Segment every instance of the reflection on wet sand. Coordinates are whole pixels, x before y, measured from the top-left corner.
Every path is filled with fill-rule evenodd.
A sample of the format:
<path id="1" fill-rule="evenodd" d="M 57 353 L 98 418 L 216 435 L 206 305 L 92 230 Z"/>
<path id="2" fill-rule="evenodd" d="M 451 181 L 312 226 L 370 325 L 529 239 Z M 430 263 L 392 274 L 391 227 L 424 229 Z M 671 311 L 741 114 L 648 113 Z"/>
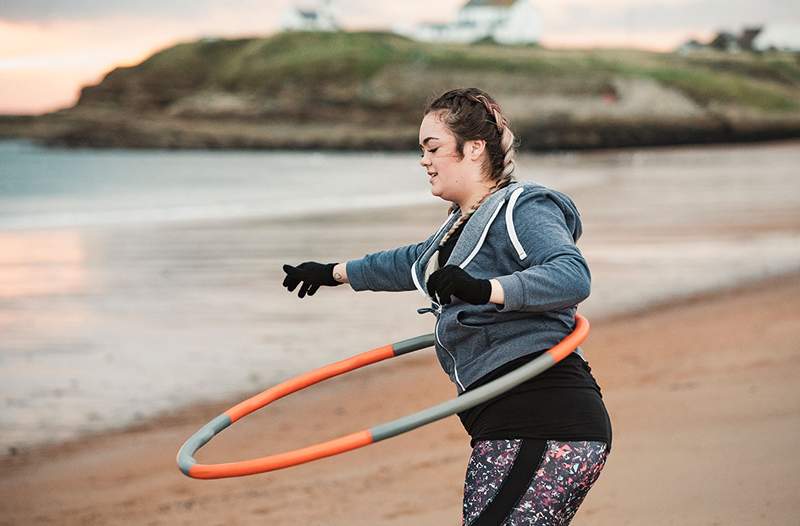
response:
<path id="1" fill-rule="evenodd" d="M 85 263 L 86 259 L 82 243 L 80 231 L 59 231 L 29 232 L 24 233 L 0 232 L 0 299 L 9 299 L 39 295 L 54 295 L 80 292 L 84 285 L 86 277 Z"/>

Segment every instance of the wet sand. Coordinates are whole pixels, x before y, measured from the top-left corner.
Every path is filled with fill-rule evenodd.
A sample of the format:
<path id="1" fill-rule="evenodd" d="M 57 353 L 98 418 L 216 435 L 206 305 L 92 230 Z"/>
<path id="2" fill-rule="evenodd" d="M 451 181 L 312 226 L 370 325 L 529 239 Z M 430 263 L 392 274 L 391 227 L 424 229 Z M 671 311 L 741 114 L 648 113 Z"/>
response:
<path id="1" fill-rule="evenodd" d="M 576 516 L 574 524 L 612 525 L 631 524 L 791 524 L 800 510 L 795 491 L 800 487 L 800 461 L 793 452 L 800 434 L 800 346 L 800 274 L 794 273 L 725 291 L 702 294 L 628 315 L 594 319 L 592 332 L 585 346 L 614 424 L 614 448 L 603 473 Z M 105 524 L 438 525 L 459 523 L 463 478 L 469 454 L 468 440 L 456 417 L 353 452 L 277 472 L 236 479 L 202 481 L 185 478 L 174 465 L 177 447 L 202 424 L 237 401 L 195 406 L 127 430 L 3 457 L 0 487 L 0 524 Z M 200 462 L 216 462 L 260 456 L 328 439 L 406 414 L 453 395 L 452 388 L 430 352 L 422 351 L 329 382 L 282 400 L 228 429 L 199 453 Z"/>

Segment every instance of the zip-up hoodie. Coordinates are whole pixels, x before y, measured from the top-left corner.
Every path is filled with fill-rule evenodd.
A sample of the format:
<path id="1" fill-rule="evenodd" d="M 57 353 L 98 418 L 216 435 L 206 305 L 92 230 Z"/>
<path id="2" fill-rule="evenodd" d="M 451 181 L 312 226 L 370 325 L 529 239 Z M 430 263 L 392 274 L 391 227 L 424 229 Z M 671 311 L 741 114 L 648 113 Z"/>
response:
<path id="1" fill-rule="evenodd" d="M 510 184 L 490 195 L 466 222 L 447 262 L 458 265 L 475 278 L 499 280 L 504 292 L 504 304 L 471 305 L 452 295 L 450 305 L 439 305 L 427 292 L 424 280 L 424 271 L 440 240 L 462 213 L 457 206 L 437 231 L 423 242 L 374 253 L 347 262 L 347 274 L 353 290 L 392 291 L 417 290 L 431 302 L 431 308 L 418 309 L 420 313 L 430 312 L 435 315 L 436 353 L 441 365 L 461 394 L 474 382 L 498 367 L 516 358 L 551 348 L 574 329 L 577 304 L 589 296 L 591 276 L 587 263 L 575 244 L 582 232 L 580 215 L 573 201 L 565 194 L 532 182 Z M 582 349 L 574 351 L 583 358 Z"/>

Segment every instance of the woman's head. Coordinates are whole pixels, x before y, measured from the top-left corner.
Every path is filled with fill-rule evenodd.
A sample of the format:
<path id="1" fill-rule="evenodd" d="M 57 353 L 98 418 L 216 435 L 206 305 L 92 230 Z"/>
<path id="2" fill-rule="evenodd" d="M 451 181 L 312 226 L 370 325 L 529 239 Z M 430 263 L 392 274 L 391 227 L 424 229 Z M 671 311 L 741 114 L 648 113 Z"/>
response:
<path id="1" fill-rule="evenodd" d="M 496 101 L 485 92 L 477 88 L 461 88 L 445 92 L 427 105 L 420 129 L 419 140 L 423 155 L 420 163 L 429 175 L 433 194 L 462 207 L 471 205 L 470 209 L 463 212 L 461 221 L 454 225 L 455 230 L 496 189 L 513 180 L 515 150 L 517 146 L 507 118 Z"/>

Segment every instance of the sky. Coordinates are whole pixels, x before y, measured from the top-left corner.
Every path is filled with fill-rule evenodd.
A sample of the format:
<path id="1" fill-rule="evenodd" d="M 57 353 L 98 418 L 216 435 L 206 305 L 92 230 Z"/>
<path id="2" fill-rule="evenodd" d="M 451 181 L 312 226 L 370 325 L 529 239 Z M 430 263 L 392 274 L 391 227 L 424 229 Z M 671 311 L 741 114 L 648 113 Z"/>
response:
<path id="1" fill-rule="evenodd" d="M 310 7 L 318 4 L 312 0 L 0 0 L 0 114 L 36 114 L 70 106 L 76 101 L 81 86 L 98 83 L 114 66 L 137 64 L 154 52 L 175 43 L 206 36 L 231 37 L 268 35 L 279 30 L 281 15 L 291 6 Z M 531 0 L 541 15 L 542 44 L 551 47 L 635 47 L 667 51 L 690 38 L 706 40 L 718 30 L 739 31 L 745 25 L 800 22 L 800 0 Z M 346 30 L 388 29 L 395 24 L 450 21 L 466 0 L 410 0 L 386 2 L 375 0 L 340 0 L 332 2 L 340 23 Z"/>

